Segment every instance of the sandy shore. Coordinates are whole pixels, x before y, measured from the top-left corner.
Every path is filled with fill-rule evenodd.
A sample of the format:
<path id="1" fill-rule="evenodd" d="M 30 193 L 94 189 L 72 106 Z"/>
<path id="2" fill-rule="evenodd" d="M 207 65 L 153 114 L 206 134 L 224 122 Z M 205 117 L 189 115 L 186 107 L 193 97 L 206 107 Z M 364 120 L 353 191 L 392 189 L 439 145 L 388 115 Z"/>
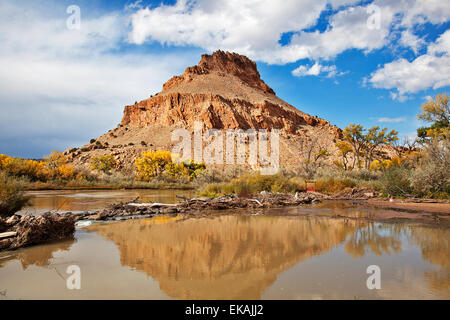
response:
<path id="1" fill-rule="evenodd" d="M 424 202 L 417 202 L 418 200 L 411 200 L 395 199 L 391 202 L 387 200 L 379 199 L 368 199 L 367 203 L 374 206 L 389 209 L 398 209 L 417 212 L 423 212 L 445 214 L 450 215 L 450 202 L 443 200 L 419 200 Z"/>

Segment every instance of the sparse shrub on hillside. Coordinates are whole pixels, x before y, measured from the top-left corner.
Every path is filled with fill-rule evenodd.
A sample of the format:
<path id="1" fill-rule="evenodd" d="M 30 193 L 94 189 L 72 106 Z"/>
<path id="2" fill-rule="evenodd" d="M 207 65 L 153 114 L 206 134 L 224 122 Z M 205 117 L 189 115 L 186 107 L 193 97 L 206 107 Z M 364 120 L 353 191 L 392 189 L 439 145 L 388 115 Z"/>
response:
<path id="1" fill-rule="evenodd" d="M 115 158 L 114 156 L 110 154 L 105 154 L 107 155 L 102 155 L 95 157 L 92 158 L 91 163 L 91 169 L 100 171 L 104 173 L 108 173 L 115 168 L 117 163 Z"/>

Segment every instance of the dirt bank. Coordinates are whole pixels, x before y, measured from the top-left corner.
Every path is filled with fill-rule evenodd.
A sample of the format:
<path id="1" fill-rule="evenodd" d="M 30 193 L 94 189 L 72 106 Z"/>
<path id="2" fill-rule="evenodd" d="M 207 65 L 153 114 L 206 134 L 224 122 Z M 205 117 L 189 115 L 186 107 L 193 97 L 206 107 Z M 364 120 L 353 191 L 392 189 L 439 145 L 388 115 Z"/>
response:
<path id="1" fill-rule="evenodd" d="M 367 199 L 367 204 L 378 207 L 389 209 L 397 209 L 414 212 L 421 212 L 436 213 L 450 215 L 450 202 L 447 200 L 418 199 L 393 199 L 393 201 L 382 199 Z"/>

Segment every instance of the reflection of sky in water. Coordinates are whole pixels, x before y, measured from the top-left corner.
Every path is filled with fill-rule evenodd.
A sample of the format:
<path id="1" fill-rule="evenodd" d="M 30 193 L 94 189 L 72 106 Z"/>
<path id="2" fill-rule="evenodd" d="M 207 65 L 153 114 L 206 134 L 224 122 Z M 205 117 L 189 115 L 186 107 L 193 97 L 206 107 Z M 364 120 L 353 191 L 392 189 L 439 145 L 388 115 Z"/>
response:
<path id="1" fill-rule="evenodd" d="M 75 241 L 38 246 L 0 255 L 0 291 L 7 290 L 7 298 L 88 298 L 163 299 L 175 298 L 206 299 L 376 299 L 380 298 L 393 299 L 413 298 L 424 299 L 449 299 L 450 269 L 449 245 L 450 241 L 450 230 L 416 223 L 378 223 L 319 217 L 295 217 L 290 215 L 286 216 L 219 216 L 214 218 L 181 220 L 175 217 L 160 216 L 155 219 L 99 224 L 77 231 Z M 80 265 L 83 274 L 81 291 L 67 291 L 63 280 L 65 268 L 71 264 Z M 382 290 L 368 290 L 366 268 L 373 264 L 381 266 Z M 275 209 L 273 214 L 280 215 L 280 209 Z"/>
<path id="2" fill-rule="evenodd" d="M 139 197 L 139 201 L 148 201 L 174 203 L 178 201 L 177 195 L 191 196 L 194 191 L 186 190 L 111 190 L 113 191 L 106 190 L 73 191 L 67 190 L 61 191 L 44 191 L 28 192 L 32 197 L 32 206 L 24 209 L 19 214 L 27 213 L 38 214 L 53 210 L 58 211 L 70 211 L 74 212 L 101 209 L 113 203 L 130 201 Z"/>

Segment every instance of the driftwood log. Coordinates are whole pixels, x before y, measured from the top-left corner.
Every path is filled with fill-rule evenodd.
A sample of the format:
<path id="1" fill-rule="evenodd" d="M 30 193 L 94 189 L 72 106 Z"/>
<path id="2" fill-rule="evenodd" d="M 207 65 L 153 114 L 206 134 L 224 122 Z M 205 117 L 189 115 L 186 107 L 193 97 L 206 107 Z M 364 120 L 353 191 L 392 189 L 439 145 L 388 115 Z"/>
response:
<path id="1" fill-rule="evenodd" d="M 46 213 L 45 215 L 39 216 L 23 215 L 25 216 L 14 215 L 8 218 L 0 218 L 0 250 L 12 250 L 27 246 L 43 243 L 51 241 L 62 240 L 73 238 L 75 230 L 75 217 L 69 214 Z"/>

